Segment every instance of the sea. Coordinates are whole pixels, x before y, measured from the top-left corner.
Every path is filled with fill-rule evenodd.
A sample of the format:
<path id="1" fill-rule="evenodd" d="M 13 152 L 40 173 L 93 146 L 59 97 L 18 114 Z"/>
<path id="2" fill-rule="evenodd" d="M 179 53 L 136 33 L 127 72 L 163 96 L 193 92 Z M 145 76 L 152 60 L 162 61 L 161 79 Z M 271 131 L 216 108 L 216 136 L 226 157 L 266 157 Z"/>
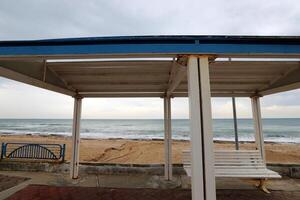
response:
<path id="1" fill-rule="evenodd" d="M 163 139 L 164 131 L 163 119 L 81 119 L 81 138 L 113 138 L 136 139 Z M 0 134 L 19 134 L 46 135 L 52 135 L 71 136 L 72 123 L 72 119 L 0 119 Z M 277 118 L 275 119 L 263 119 L 263 130 L 265 141 L 283 143 L 300 143 L 300 118 Z M 234 127 L 232 119 L 213 119 L 213 134 L 214 140 L 223 141 L 234 141 Z M 172 135 L 173 139 L 182 140 L 190 140 L 189 121 L 188 119 L 172 119 Z M 254 127 L 252 119 L 238 119 L 238 129 L 239 141 L 254 141 Z"/>

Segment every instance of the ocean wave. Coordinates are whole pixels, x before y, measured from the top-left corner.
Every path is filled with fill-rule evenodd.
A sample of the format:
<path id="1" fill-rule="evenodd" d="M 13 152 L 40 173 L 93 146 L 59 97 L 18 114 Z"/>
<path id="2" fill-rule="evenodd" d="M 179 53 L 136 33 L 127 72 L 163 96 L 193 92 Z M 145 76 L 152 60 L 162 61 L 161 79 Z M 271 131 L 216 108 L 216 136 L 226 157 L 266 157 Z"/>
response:
<path id="1" fill-rule="evenodd" d="M 85 138 L 92 139 L 90 138 L 103 139 L 116 139 L 120 138 L 125 139 L 164 139 L 164 135 L 142 134 L 124 134 L 120 133 L 112 134 L 103 133 L 89 132 L 82 132 L 80 135 L 81 138 Z M 5 130 L 0 130 L 1 135 L 2 134 L 7 134 L 14 135 L 12 134 L 20 135 L 24 134 L 25 135 L 31 134 L 32 135 L 44 135 L 42 136 L 49 135 L 72 136 L 72 132 L 48 132 L 46 133 L 29 131 L 23 132 L 25 131 L 13 131 L 9 130 L 3 131 Z M 300 143 L 300 138 L 275 137 L 267 137 L 263 140 L 267 142 L 284 143 Z M 234 142 L 236 138 L 232 137 L 213 137 L 214 141 L 221 141 Z M 190 139 L 189 135 L 173 135 L 172 139 L 177 140 L 190 140 Z M 240 137 L 239 140 L 241 142 L 253 142 L 255 141 L 254 137 Z"/>
<path id="2" fill-rule="evenodd" d="M 81 127 L 81 138 L 113 138 L 136 139 L 163 139 L 164 137 L 163 120 L 86 120 L 82 120 Z M 50 135 L 72 136 L 72 121 L 70 120 L 21 120 L 0 120 L 0 133 L 5 134 L 15 134 Z M 300 119 L 285 120 L 265 120 L 263 125 L 265 141 L 270 142 L 277 142 L 300 143 Z M 234 134 L 232 120 L 214 120 L 214 140 L 219 141 L 234 141 Z M 188 120 L 174 120 L 172 123 L 172 138 L 178 140 L 190 140 L 189 128 L 189 124 Z M 254 141 L 254 128 L 251 120 L 239 120 L 239 141 L 245 142 L 250 141 Z"/>
<path id="3" fill-rule="evenodd" d="M 41 123 L 37 125 L 48 126 L 65 126 L 70 124 L 55 123 Z"/>

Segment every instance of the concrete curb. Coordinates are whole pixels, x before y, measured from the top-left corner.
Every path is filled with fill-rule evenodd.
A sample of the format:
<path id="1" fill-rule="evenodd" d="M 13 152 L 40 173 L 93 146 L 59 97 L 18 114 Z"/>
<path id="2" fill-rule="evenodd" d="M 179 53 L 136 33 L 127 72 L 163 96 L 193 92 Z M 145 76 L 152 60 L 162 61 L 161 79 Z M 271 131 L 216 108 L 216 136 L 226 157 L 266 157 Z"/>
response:
<path id="1" fill-rule="evenodd" d="M 80 173 L 93 174 L 105 175 L 114 174 L 135 174 L 158 175 L 164 175 L 164 165 L 160 164 L 118 164 L 96 163 L 80 163 Z M 65 162 L 66 163 L 34 162 L 26 162 L 8 161 L 0 160 L 0 170 L 5 171 L 18 171 L 41 172 L 64 173 L 69 173 L 69 163 Z M 277 172 L 284 176 L 288 176 L 292 178 L 300 178 L 300 165 L 296 164 L 267 164 L 268 168 Z M 173 175 L 184 175 L 186 174 L 181 164 L 173 164 Z"/>

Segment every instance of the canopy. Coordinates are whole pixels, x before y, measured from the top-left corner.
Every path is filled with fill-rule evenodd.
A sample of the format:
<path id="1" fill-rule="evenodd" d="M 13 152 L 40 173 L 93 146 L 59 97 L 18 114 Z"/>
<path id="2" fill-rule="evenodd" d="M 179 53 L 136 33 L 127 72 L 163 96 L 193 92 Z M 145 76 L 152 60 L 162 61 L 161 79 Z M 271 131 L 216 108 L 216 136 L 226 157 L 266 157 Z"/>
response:
<path id="1" fill-rule="evenodd" d="M 91 38 L 59 39 L 27 41 L 6 41 L 0 42 L 0 75 L 11 79 L 72 96 L 93 97 L 162 97 L 168 95 L 175 97 L 184 97 L 188 96 L 186 74 L 187 56 L 193 54 L 210 56 L 210 72 L 211 92 L 212 96 L 217 97 L 237 96 L 246 97 L 257 95 L 261 96 L 298 88 L 300 87 L 300 37 L 213 36 L 141 36 L 139 37 L 113 37 Z"/>

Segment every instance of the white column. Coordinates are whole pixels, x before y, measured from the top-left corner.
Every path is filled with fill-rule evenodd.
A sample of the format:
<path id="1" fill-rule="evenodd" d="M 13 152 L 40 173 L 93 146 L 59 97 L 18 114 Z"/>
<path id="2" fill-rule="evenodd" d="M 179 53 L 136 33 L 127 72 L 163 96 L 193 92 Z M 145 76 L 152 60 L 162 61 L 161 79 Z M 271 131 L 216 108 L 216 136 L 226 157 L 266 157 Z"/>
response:
<path id="1" fill-rule="evenodd" d="M 264 140 L 264 138 L 262 128 L 261 110 L 260 105 L 260 100 L 258 96 L 253 96 L 255 97 L 251 97 L 252 107 L 253 116 L 255 132 L 255 138 L 256 148 L 259 150 L 264 161 L 266 161 L 265 158 Z"/>
<path id="2" fill-rule="evenodd" d="M 74 106 L 72 134 L 72 154 L 70 166 L 70 174 L 71 178 L 75 179 L 78 178 L 79 164 L 79 156 L 80 136 L 80 128 L 81 110 L 82 100 L 83 99 L 76 97 L 74 99 Z"/>
<path id="3" fill-rule="evenodd" d="M 171 180 L 172 178 L 172 138 L 171 119 L 171 99 L 168 95 L 167 97 L 164 97 L 164 139 L 165 157 L 165 162 L 164 169 L 165 179 L 167 180 Z"/>
<path id="4" fill-rule="evenodd" d="M 212 126 L 211 103 L 211 99 L 209 75 L 209 68 L 208 57 L 203 56 L 203 57 L 190 56 L 188 60 L 188 87 L 189 97 L 190 119 L 191 142 L 192 150 L 192 200 L 215 200 L 216 198 L 215 176 L 214 171 L 214 162 L 213 139 Z"/>

